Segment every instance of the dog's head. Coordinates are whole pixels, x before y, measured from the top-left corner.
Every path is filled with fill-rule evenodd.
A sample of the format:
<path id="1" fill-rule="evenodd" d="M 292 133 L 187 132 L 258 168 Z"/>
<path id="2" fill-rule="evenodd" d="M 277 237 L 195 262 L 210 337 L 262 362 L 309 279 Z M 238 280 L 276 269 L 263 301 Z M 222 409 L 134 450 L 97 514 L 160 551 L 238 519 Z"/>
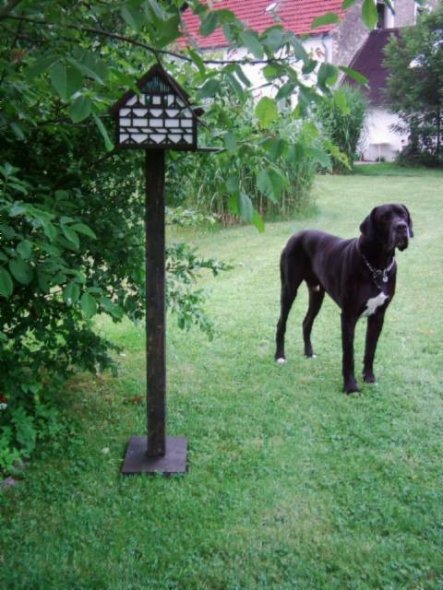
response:
<path id="1" fill-rule="evenodd" d="M 385 250 L 389 252 L 397 248 L 402 251 L 408 247 L 409 239 L 413 237 L 412 221 L 408 210 L 406 206 L 402 204 L 386 204 L 374 208 L 369 215 L 360 225 L 360 230 L 365 237 L 382 243 Z"/>

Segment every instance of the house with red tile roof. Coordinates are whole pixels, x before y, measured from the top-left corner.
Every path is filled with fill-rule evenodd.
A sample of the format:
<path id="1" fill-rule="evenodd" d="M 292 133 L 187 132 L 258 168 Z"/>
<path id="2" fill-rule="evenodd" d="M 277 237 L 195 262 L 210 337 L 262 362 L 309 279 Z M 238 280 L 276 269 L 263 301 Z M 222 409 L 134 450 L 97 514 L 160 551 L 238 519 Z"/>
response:
<path id="1" fill-rule="evenodd" d="M 413 25 L 422 6 L 414 0 L 391 0 L 395 12 L 390 11 L 382 0 L 374 0 L 377 6 L 378 20 L 375 31 L 368 31 L 361 19 L 362 0 L 358 0 L 349 10 L 343 10 L 343 0 L 206 0 L 213 10 L 225 9 L 231 11 L 248 27 L 260 33 L 277 24 L 299 36 L 303 41 L 305 48 L 315 59 L 337 65 L 349 66 L 364 74 L 369 79 L 366 91 L 369 104 L 366 120 L 366 126 L 361 142 L 360 150 L 364 159 L 369 160 L 382 159 L 393 160 L 407 139 L 399 136 L 390 129 L 396 122 L 396 118 L 389 110 L 383 99 L 383 89 L 387 74 L 383 66 L 383 49 L 392 34 L 397 34 L 400 27 Z M 184 35 L 182 42 L 197 46 L 203 51 L 213 54 L 224 53 L 229 46 L 221 27 L 206 37 L 199 34 L 200 19 L 187 9 L 183 14 Z M 312 28 L 315 19 L 329 12 L 335 12 L 341 21 Z M 262 79 L 255 77 L 250 65 L 246 74 L 261 88 Z M 428 0 L 425 9 L 434 9 L 438 4 L 439 0 Z M 242 57 L 242 53 L 234 52 L 229 57 Z M 353 83 L 349 78 L 340 82 Z"/>
<path id="2" fill-rule="evenodd" d="M 214 10 L 226 9 L 233 12 L 239 20 L 258 33 L 262 33 L 271 26 L 278 24 L 298 35 L 307 35 L 313 32 L 311 27 L 314 20 L 325 13 L 332 11 L 343 17 L 342 0 L 218 0 L 209 3 Z M 221 29 L 217 30 L 207 37 L 202 37 L 198 31 L 200 22 L 198 16 L 185 13 L 184 19 L 188 33 L 201 49 L 218 49 L 226 47 L 228 43 Z M 332 31 L 333 25 L 325 25 L 315 30 L 318 35 Z"/>

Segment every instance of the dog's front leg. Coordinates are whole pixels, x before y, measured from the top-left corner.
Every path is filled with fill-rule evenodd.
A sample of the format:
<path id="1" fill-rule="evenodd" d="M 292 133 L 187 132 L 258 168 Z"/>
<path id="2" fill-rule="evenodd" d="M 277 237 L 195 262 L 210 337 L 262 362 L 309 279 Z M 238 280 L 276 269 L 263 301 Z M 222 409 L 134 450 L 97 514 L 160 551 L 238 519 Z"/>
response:
<path id="1" fill-rule="evenodd" d="M 364 359 L 363 375 L 365 383 L 375 383 L 376 380 L 373 371 L 373 365 L 377 343 L 383 326 L 384 318 L 384 310 L 380 310 L 368 318 L 366 336 L 365 352 Z"/>
<path id="2" fill-rule="evenodd" d="M 346 315 L 345 313 L 342 313 L 341 318 L 342 328 L 343 366 L 344 392 L 348 394 L 360 391 L 359 390 L 354 372 L 354 337 L 357 318 L 353 316 Z"/>

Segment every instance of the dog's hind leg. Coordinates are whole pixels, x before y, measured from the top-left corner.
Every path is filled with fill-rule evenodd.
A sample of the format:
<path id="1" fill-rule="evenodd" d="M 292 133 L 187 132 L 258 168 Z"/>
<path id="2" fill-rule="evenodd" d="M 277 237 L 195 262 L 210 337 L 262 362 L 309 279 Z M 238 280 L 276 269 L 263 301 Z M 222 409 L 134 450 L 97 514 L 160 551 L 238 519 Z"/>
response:
<path id="1" fill-rule="evenodd" d="M 280 317 L 277 324 L 276 339 L 276 347 L 275 358 L 278 363 L 284 363 L 286 359 L 285 354 L 285 339 L 286 325 L 289 313 L 297 293 L 297 289 L 287 285 L 282 287 L 281 302 L 281 310 Z"/>
<path id="2" fill-rule="evenodd" d="M 281 306 L 280 317 L 277 324 L 276 337 L 276 347 L 275 358 L 278 363 L 285 363 L 285 336 L 287 319 L 293 303 L 297 294 L 297 291 L 303 277 L 299 269 L 294 265 L 294 261 L 288 260 L 283 253 L 281 264 Z"/>
<path id="3" fill-rule="evenodd" d="M 324 299 L 325 291 L 319 284 L 313 287 L 309 287 L 309 305 L 308 310 L 303 322 L 304 353 L 306 357 L 311 357 L 315 356 L 312 346 L 311 339 L 311 333 L 314 320 L 321 308 Z"/>

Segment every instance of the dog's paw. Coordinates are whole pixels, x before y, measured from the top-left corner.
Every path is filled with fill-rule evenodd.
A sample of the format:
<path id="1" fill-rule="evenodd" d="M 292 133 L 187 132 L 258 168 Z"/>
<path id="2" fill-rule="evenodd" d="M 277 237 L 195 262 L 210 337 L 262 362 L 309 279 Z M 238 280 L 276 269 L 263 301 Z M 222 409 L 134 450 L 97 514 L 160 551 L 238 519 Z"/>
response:
<path id="1" fill-rule="evenodd" d="M 356 380 L 352 380 L 350 381 L 344 385 L 343 390 L 347 395 L 359 394 L 360 393 L 360 389 L 357 384 Z"/>
<path id="2" fill-rule="evenodd" d="M 363 379 L 364 377 L 364 382 L 367 384 L 376 384 L 376 379 L 374 374 L 372 373 L 367 373 L 369 374 L 364 374 Z"/>
<path id="3" fill-rule="evenodd" d="M 283 357 L 281 357 L 276 359 L 276 363 L 279 365 L 282 365 L 286 363 L 287 362 L 285 358 Z"/>

